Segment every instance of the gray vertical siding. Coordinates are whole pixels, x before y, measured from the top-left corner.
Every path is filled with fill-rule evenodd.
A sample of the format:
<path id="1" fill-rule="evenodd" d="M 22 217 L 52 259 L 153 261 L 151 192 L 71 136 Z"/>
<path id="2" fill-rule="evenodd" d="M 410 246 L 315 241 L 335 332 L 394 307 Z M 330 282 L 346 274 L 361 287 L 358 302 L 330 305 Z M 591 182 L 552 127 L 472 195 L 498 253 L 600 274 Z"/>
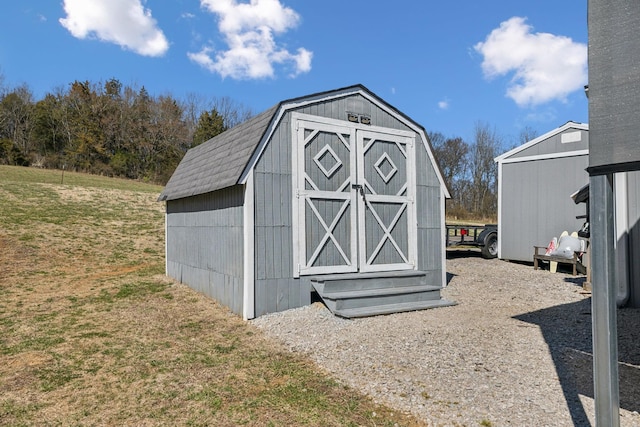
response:
<path id="1" fill-rule="evenodd" d="M 394 142 L 383 141 L 382 136 L 378 136 L 376 142 L 364 153 L 363 172 L 366 181 L 377 195 L 383 195 L 396 196 L 407 182 L 408 178 L 407 159 Z M 365 254 L 371 265 L 392 264 L 399 264 L 405 262 L 398 251 L 388 239 L 384 242 L 382 247 L 372 260 L 372 256 L 378 245 L 384 238 L 384 232 L 374 215 L 374 211 L 385 227 L 389 227 L 403 205 L 398 203 L 369 201 L 371 209 L 365 209 L 365 234 L 364 238 L 366 243 Z M 408 214 L 406 208 L 390 233 L 402 254 L 408 256 L 409 243 L 408 238 Z M 375 167 L 376 163 L 385 153 L 388 157 L 378 165 L 383 175 L 388 173 L 395 167 L 395 172 L 386 183 Z M 370 141 L 367 137 L 364 141 L 364 146 L 368 145 Z M 402 195 L 406 195 L 405 191 Z"/>
<path id="2" fill-rule="evenodd" d="M 319 245 L 326 232 L 311 209 L 307 209 L 305 212 L 307 230 L 306 243 L 306 250 L 307 258 L 311 258 L 313 253 Z M 350 222 L 350 212 L 351 206 L 345 210 L 335 228 L 333 234 L 349 260 L 351 255 L 350 240 L 351 235 Z M 325 266 L 346 265 L 346 262 L 337 249 L 333 242 L 328 241 L 313 264 L 315 266 Z M 332 219 L 337 217 L 337 214 L 344 203 L 344 200 L 314 200 L 313 202 L 324 220 L 330 223 Z"/>
<path id="3" fill-rule="evenodd" d="M 588 155 L 512 163 L 502 164 L 501 189 L 501 212 L 500 221 L 501 257 L 508 260 L 521 261 L 532 261 L 534 245 L 546 246 L 553 237 L 558 237 L 564 231 L 572 232 L 579 230 L 585 220 L 575 218 L 586 213 L 584 204 L 576 205 L 569 196 L 589 182 L 586 170 L 588 162 Z"/>
<path id="4" fill-rule="evenodd" d="M 336 191 L 340 186 L 351 175 L 350 153 L 343 143 L 333 135 L 325 132 L 319 132 L 313 140 L 305 149 L 305 171 L 309 176 L 313 183 L 317 185 L 319 190 L 324 191 Z M 329 146 L 337 156 L 341 163 L 340 168 L 335 171 L 330 177 L 326 177 L 324 173 L 315 164 L 314 159 L 325 146 Z M 336 159 L 333 159 L 333 155 L 328 152 L 320 159 L 320 163 L 328 170 L 336 163 Z M 311 189 L 307 183 L 307 189 Z"/>
<path id="5" fill-rule="evenodd" d="M 327 132 L 320 132 L 304 147 L 304 172 L 308 175 L 311 182 L 321 191 L 336 191 L 351 177 L 352 167 L 350 163 L 350 151 L 334 134 Z M 307 229 L 305 265 L 309 265 L 310 259 L 324 236 L 325 232 L 319 220 L 312 209 L 305 209 L 305 220 Z M 345 202 L 344 200 L 330 200 L 309 196 L 308 200 L 316 207 L 322 219 L 329 225 L 334 219 Z M 352 251 L 350 240 L 350 220 L 351 206 L 341 216 L 333 234 L 339 242 L 341 248 L 350 260 Z M 312 264 L 314 267 L 323 266 L 346 265 L 347 261 L 343 259 L 334 243 L 330 241 L 325 243 L 319 255 Z M 318 159 L 327 171 L 340 162 L 339 168 L 328 177 L 316 164 L 314 159 L 322 152 L 326 153 Z M 335 155 L 328 152 L 324 152 L 324 147 L 330 147 Z M 306 190 L 313 190 L 312 185 L 306 181 Z M 342 191 L 348 194 L 351 190 L 351 186 Z M 344 137 L 349 138 L 348 134 Z"/>
<path id="6" fill-rule="evenodd" d="M 628 258 L 630 297 L 629 304 L 634 307 L 640 307 L 640 212 L 640 172 L 628 172 L 628 203 L 629 235 L 629 251 Z"/>
<path id="7" fill-rule="evenodd" d="M 442 269 L 446 267 L 442 265 L 442 220 L 440 212 L 441 185 L 432 164 L 429 159 L 423 142 L 418 135 L 416 142 L 416 194 L 418 231 L 417 242 L 418 269 L 426 271 L 430 273 L 428 277 L 432 278 L 432 286 L 442 286 Z M 346 120 L 346 112 L 371 116 L 371 125 L 402 130 L 413 130 L 377 105 L 370 102 L 361 95 L 326 102 L 319 103 L 300 109 L 300 113 L 311 114 L 341 120 Z"/>
<path id="8" fill-rule="evenodd" d="M 432 286 L 442 286 L 442 269 L 446 268 L 442 263 L 443 234 L 442 229 L 444 219 L 441 215 L 440 207 L 442 192 L 438 178 L 420 138 L 416 139 L 416 193 L 417 215 L 417 235 L 418 269 L 432 273 L 428 276 L 433 280 Z"/>
<path id="9" fill-rule="evenodd" d="M 391 143 L 378 141 L 364 154 L 364 174 L 365 178 L 377 194 L 396 195 L 401 188 L 406 183 L 407 169 L 407 162 L 405 157 L 395 145 L 395 143 Z M 396 167 L 397 171 L 389 181 L 385 182 L 375 168 L 375 164 L 385 152 L 389 157 L 390 161 Z M 391 163 L 385 161 L 379 166 L 385 175 L 391 168 Z M 370 141 L 367 138 L 365 145 Z"/>
<path id="10" fill-rule="evenodd" d="M 255 315 L 258 316 L 310 304 L 311 290 L 309 281 L 293 278 L 292 196 L 293 188 L 291 170 L 292 140 L 288 113 L 279 124 L 272 136 L 254 170 L 255 202 Z"/>
<path id="11" fill-rule="evenodd" d="M 167 201 L 167 274 L 227 306 L 235 313 L 242 315 L 243 287 L 243 186 L 234 186 L 229 188 L 189 198 Z"/>
<path id="12" fill-rule="evenodd" d="M 406 125 L 390 114 L 361 95 L 357 94 L 352 96 L 321 102 L 315 103 L 295 110 L 300 113 L 313 115 L 346 121 L 348 112 L 369 116 L 371 119 L 371 125 L 403 130 L 410 130 Z"/>
<path id="13" fill-rule="evenodd" d="M 291 112 L 287 112 L 282 118 L 254 169 L 255 197 L 255 316 L 310 304 L 311 288 L 309 280 L 303 277 L 299 279 L 293 277 L 293 267 L 292 172 L 291 159 L 292 153 Z M 429 272 L 433 285 L 442 286 L 442 238 L 440 210 L 441 187 L 422 142 L 418 136 L 416 150 L 418 230 L 418 268 Z M 323 102 L 319 102 L 299 108 L 296 112 L 346 121 L 348 112 L 371 116 L 371 125 L 402 130 L 411 130 L 395 117 L 360 95 L 356 95 Z M 383 251 L 382 257 L 392 258 L 393 251 Z M 320 258 L 319 263 L 331 263 L 337 260 Z M 408 244 L 398 237 L 402 245 Z M 400 166 L 399 158 L 395 165 Z"/>
<path id="14" fill-rule="evenodd" d="M 556 134 L 517 153 L 509 157 L 511 159 L 521 158 L 533 156 L 556 155 L 567 152 L 583 150 L 587 150 L 589 147 L 588 131 L 574 128 L 569 128 L 563 132 Z M 576 132 L 580 134 L 580 141 L 562 143 L 562 135 L 575 133 Z"/>
<path id="15" fill-rule="evenodd" d="M 254 253 L 253 265 L 255 306 L 255 316 L 310 304 L 311 286 L 308 278 L 294 278 L 293 251 L 293 204 L 291 114 L 295 112 L 347 122 L 347 113 L 369 116 L 371 126 L 402 130 L 411 130 L 404 118 L 398 119 L 397 112 L 383 108 L 384 104 L 360 94 L 350 94 L 342 97 L 308 104 L 285 112 L 271 133 L 273 114 L 279 114 L 281 104 L 216 139 L 189 153 L 189 161 L 181 163 L 182 171 L 172 177 L 173 184 L 160 197 L 166 201 L 167 223 L 167 274 L 218 301 L 241 316 L 243 311 L 244 269 L 244 186 L 231 184 L 242 179 L 245 167 L 253 165 L 250 156 L 260 156 L 251 171 L 254 185 Z M 440 210 L 442 190 L 435 171 L 418 134 L 416 151 L 418 251 L 418 268 L 429 272 L 433 285 L 442 285 L 442 219 Z M 336 183 L 343 183 L 353 167 L 344 161 L 351 158 L 343 145 L 330 138 L 319 141 L 315 154 L 328 143 L 341 159 L 344 166 L 336 172 L 333 181 L 324 179 L 314 167 L 309 169 L 322 189 L 334 191 Z M 350 246 L 351 211 L 347 210 L 335 229 L 342 249 Z M 408 252 L 408 216 L 406 212 L 391 234 L 404 253 Z M 328 250 L 319 256 L 313 266 L 338 265 L 343 261 L 336 250 Z M 324 234 L 324 228 L 309 215 L 310 236 L 306 236 L 310 246 L 317 245 Z M 373 168 L 369 167 L 364 172 L 375 189 L 390 187 L 392 193 L 399 191 L 401 183 L 384 185 Z M 395 249 L 387 243 L 374 262 L 386 264 L 400 262 Z M 373 202 L 385 223 L 390 222 L 399 208 L 390 203 Z M 324 217 L 334 217 L 341 203 L 324 200 L 316 204 Z M 406 174 L 405 160 L 399 151 L 387 150 L 392 162 L 398 167 L 398 177 Z M 380 241 L 382 234 L 370 215 L 365 218 L 372 226 L 366 227 L 374 241 Z M 383 152 L 375 145 L 367 155 L 373 163 Z M 329 169 L 333 160 L 327 157 L 320 160 Z M 265 132 L 269 139 L 263 147 L 258 145 Z M 222 159 L 232 157 L 235 162 L 230 168 Z M 252 151 L 257 147 L 263 151 Z"/>

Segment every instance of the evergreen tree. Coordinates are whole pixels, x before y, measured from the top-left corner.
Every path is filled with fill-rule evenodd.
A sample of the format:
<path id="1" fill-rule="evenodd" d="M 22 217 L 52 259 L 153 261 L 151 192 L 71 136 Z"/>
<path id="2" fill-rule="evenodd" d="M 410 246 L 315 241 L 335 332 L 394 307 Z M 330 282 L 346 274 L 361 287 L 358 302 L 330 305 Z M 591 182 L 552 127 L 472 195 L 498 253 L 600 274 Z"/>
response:
<path id="1" fill-rule="evenodd" d="M 224 122 L 224 118 L 214 109 L 210 111 L 204 111 L 200 116 L 194 133 L 192 146 L 196 146 L 227 130 L 227 128 Z"/>

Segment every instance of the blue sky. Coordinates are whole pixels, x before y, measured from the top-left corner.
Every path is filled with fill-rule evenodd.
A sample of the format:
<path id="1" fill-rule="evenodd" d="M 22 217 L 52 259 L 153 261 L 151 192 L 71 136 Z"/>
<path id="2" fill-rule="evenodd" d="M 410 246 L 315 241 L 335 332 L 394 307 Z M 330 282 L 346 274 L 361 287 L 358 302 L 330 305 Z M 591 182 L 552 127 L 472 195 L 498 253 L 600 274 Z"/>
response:
<path id="1" fill-rule="evenodd" d="M 472 141 L 476 123 L 490 124 L 504 139 L 505 150 L 516 144 L 524 126 L 543 134 L 569 121 L 588 122 L 587 101 L 582 88 L 587 82 L 587 2 L 574 0 L 526 2 L 515 0 L 436 2 L 416 0 L 381 1 L 233 0 L 23 0 L 3 4 L 0 20 L 0 69 L 6 86 L 13 87 L 26 82 L 37 99 L 76 80 L 97 82 L 115 78 L 128 85 L 145 86 L 152 95 L 171 94 L 180 99 L 190 93 L 205 97 L 228 97 L 258 113 L 283 100 L 360 83 L 428 129 Z"/>

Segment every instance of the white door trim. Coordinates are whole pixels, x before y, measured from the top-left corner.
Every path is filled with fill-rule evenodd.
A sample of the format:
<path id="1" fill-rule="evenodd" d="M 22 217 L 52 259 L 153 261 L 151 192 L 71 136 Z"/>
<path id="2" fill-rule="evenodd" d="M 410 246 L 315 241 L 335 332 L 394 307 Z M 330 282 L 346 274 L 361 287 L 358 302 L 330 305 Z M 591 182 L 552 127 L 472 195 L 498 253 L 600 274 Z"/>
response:
<path id="1" fill-rule="evenodd" d="M 318 120 L 318 117 L 293 113 L 292 118 L 292 132 L 293 144 L 292 155 L 293 207 L 293 238 L 294 278 L 302 275 L 357 272 L 357 229 L 353 228 L 357 220 L 355 207 L 356 199 L 354 191 L 344 191 L 354 183 L 356 178 L 355 169 L 355 129 L 349 126 L 345 126 L 345 122 L 332 123 L 324 120 Z M 341 139 L 349 151 L 349 178 L 335 191 L 322 191 L 317 188 L 305 171 L 305 165 L 304 148 L 318 131 L 332 132 L 340 135 L 349 134 L 349 140 Z M 325 234 L 312 254 L 306 254 L 306 216 L 307 208 L 311 210 L 325 230 Z M 328 240 L 333 241 L 346 265 L 328 266 L 312 266 L 314 262 Z M 351 234 L 349 240 L 349 255 L 344 250 L 333 236 L 333 231 L 346 208 L 350 209 Z M 343 203 L 337 215 L 327 224 L 315 207 L 312 201 L 320 199 L 333 200 L 342 200 Z M 312 134 L 305 138 L 305 129 L 313 129 Z M 307 182 L 312 186 L 311 190 L 306 189 Z"/>
<path id="2" fill-rule="evenodd" d="M 243 319 L 247 320 L 255 317 L 255 240 L 255 211 L 254 174 L 252 170 L 245 183 L 244 192 L 243 229 L 244 236 L 243 261 Z"/>
<path id="3" fill-rule="evenodd" d="M 358 198 L 359 262 L 359 271 L 370 272 L 404 270 L 415 269 L 417 265 L 416 259 L 417 247 L 417 227 L 415 197 L 416 186 L 415 173 L 415 133 L 407 137 L 405 133 L 396 132 L 392 129 L 384 129 L 384 133 L 380 131 L 359 130 L 356 135 L 358 164 L 358 184 L 365 186 L 371 193 L 375 193 L 364 177 L 364 162 L 365 154 L 371 146 L 381 135 L 395 143 L 406 159 L 406 183 L 396 195 L 389 195 L 367 194 Z M 369 257 L 366 252 L 366 232 L 365 213 L 368 208 L 385 234 L 377 244 Z M 404 262 L 388 264 L 371 264 L 387 240 L 393 245 Z M 391 232 L 404 212 L 407 214 L 407 253 L 404 253 L 392 237 Z M 402 205 L 387 228 L 373 206 L 372 202 L 392 203 Z M 369 139 L 372 141 L 365 147 L 363 139 Z M 401 195 L 406 191 L 406 196 Z"/>
<path id="4" fill-rule="evenodd" d="M 292 157 L 293 207 L 293 258 L 294 278 L 303 275 L 354 272 L 371 272 L 416 269 L 417 263 L 417 220 L 416 209 L 415 132 L 372 126 L 298 113 L 291 113 L 291 130 L 293 142 Z M 305 147 L 317 132 L 325 131 L 343 135 L 349 135 L 349 143 L 342 139 L 350 152 L 350 176 L 340 187 L 338 191 L 320 191 L 305 172 Z M 369 184 L 365 191 L 370 193 L 363 198 L 355 185 L 367 185 L 364 175 L 364 154 L 369 147 L 364 147 L 364 139 L 375 139 L 381 136 L 397 144 L 399 149 L 405 157 L 407 178 L 406 183 L 397 195 L 376 195 Z M 312 210 L 326 232 L 313 254 L 306 254 L 306 209 Z M 366 243 L 365 210 L 370 209 L 384 233 L 383 239 L 379 242 L 370 259 L 366 259 Z M 348 255 L 339 245 L 332 233 L 337 221 L 347 208 L 350 208 L 350 249 Z M 346 265 L 326 266 L 316 266 L 312 265 L 321 250 L 329 240 L 333 241 Z M 328 223 L 321 216 L 313 204 L 314 199 L 344 200 L 337 216 Z M 389 264 L 371 264 L 377 253 L 388 240 L 394 246 L 404 262 Z M 407 216 L 407 253 L 403 252 L 390 234 L 404 211 Z M 387 228 L 371 204 L 376 202 L 391 203 L 402 205 L 390 224 Z M 305 129 L 311 129 L 312 133 L 305 138 Z M 307 183 L 313 189 L 307 190 Z M 345 191 L 348 185 L 350 191 Z"/>

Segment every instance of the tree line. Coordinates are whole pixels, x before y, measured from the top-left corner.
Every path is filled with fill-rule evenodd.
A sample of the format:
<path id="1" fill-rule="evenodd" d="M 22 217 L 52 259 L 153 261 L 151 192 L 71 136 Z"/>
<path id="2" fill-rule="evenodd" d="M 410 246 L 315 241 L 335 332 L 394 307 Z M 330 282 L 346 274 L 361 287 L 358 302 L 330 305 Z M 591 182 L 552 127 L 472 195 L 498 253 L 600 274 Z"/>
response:
<path id="1" fill-rule="evenodd" d="M 188 149 L 201 143 L 250 118 L 254 114 L 250 109 L 227 98 L 207 98 L 193 93 L 180 100 L 169 94 L 152 97 L 145 88 L 126 85 L 114 78 L 101 82 L 76 81 L 47 93 L 38 101 L 26 84 L 11 88 L 6 87 L 0 72 L 0 164 L 18 165 L 71 170 L 165 184 Z M 429 136 L 444 178 L 452 196 L 447 202 L 447 216 L 461 219 L 480 218 L 495 218 L 497 213 L 497 166 L 493 159 L 503 151 L 504 139 L 487 123 L 476 123 L 472 142 L 468 142 L 459 137 L 447 137 L 438 132 L 430 132 Z M 536 137 L 536 132 L 527 127 L 520 134 L 520 145 Z"/>
<path id="2" fill-rule="evenodd" d="M 468 142 L 459 137 L 446 137 L 438 132 L 429 132 L 429 138 L 434 149 L 434 154 L 440 166 L 442 174 L 451 194 L 451 199 L 447 200 L 446 210 L 448 218 L 497 220 L 498 187 L 498 167 L 494 160 L 498 156 L 504 152 L 505 139 L 496 130 L 487 123 L 477 122 L 474 127 L 473 140 Z M 523 144 L 537 137 L 537 132 L 530 127 L 526 127 L 520 132 L 518 145 Z"/>
<path id="3" fill-rule="evenodd" d="M 203 142 L 252 116 L 252 110 L 225 97 L 208 99 L 196 94 L 189 94 L 183 99 L 178 99 L 170 94 L 151 96 L 144 86 L 138 88 L 123 84 L 115 78 L 102 82 L 76 81 L 47 93 L 42 99 L 36 101 L 30 88 L 25 84 L 12 88 L 5 87 L 0 74 L 0 164 L 31 166 L 72 170 L 96 174 L 140 180 L 162 184 L 166 182 L 188 149 Z"/>

